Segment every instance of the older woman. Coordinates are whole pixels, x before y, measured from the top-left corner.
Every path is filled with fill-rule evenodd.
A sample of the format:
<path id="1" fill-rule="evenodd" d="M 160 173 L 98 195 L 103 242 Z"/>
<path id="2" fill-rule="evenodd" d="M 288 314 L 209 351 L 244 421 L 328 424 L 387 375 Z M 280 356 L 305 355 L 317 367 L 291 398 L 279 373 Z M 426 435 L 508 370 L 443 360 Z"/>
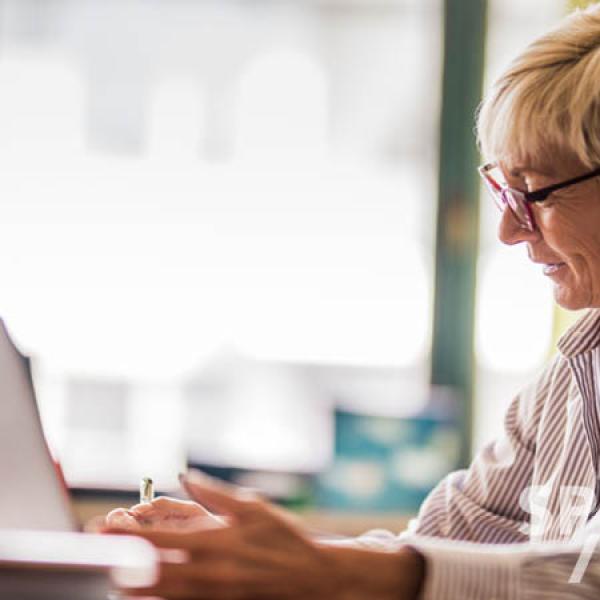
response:
<path id="1" fill-rule="evenodd" d="M 479 170 L 501 213 L 499 239 L 506 244 L 526 244 L 529 257 L 553 283 L 556 302 L 569 309 L 591 309 L 558 343 L 558 354 L 537 380 L 515 397 L 505 417 L 505 434 L 480 452 L 469 469 L 449 474 L 428 497 L 409 531 L 399 536 L 383 532 L 369 534 L 337 545 L 313 539 L 293 518 L 263 501 L 241 497 L 239 492 L 193 474 L 183 480 L 189 495 L 200 504 L 180 506 L 175 501 L 163 500 L 148 507 L 113 513 L 108 523 L 137 528 L 157 545 L 187 550 L 185 562 L 165 562 L 156 589 L 138 591 L 173 598 L 338 598 L 407 599 L 421 597 L 451 600 L 506 598 L 597 598 L 600 593 L 600 557 L 595 552 L 600 533 L 595 516 L 599 507 L 600 477 L 600 299 L 600 6 L 571 15 L 554 31 L 535 41 L 514 61 L 494 85 L 479 111 L 478 130 L 482 151 L 488 162 Z M 214 522 L 201 504 L 228 516 L 227 521 Z M 154 525 L 141 529 L 140 522 Z"/>

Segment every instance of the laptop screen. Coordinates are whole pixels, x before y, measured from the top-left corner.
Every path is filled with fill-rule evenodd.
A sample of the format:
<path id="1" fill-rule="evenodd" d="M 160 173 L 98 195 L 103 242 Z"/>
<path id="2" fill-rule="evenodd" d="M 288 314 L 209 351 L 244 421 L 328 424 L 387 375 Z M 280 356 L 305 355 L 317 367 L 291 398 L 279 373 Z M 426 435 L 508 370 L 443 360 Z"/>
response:
<path id="1" fill-rule="evenodd" d="M 28 359 L 19 352 L 13 343 L 2 320 L 0 320 L 0 481 L 3 489 L 0 495 L 0 528 L 70 531 L 76 529 L 66 488 L 58 476 L 44 436 L 34 392 Z"/>

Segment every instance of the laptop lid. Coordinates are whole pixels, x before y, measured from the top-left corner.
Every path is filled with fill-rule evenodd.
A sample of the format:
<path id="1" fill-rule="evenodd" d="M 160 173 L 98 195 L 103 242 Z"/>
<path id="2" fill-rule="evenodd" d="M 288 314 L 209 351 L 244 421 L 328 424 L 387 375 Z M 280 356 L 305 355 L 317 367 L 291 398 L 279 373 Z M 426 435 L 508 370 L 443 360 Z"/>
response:
<path id="1" fill-rule="evenodd" d="M 11 339 L 3 322 L 0 318 L 0 484 L 2 488 L 0 495 L 0 528 L 40 530 L 72 531 L 76 528 L 66 487 L 59 476 L 49 451 L 42 427 L 32 381 L 29 360 L 18 351 Z"/>

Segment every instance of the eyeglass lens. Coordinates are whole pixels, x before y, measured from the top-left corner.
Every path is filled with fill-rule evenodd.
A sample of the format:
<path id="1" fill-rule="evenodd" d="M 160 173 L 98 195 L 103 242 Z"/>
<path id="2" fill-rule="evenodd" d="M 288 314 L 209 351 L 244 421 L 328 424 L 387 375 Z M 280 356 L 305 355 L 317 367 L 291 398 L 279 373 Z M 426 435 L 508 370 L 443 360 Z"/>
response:
<path id="1" fill-rule="evenodd" d="M 521 227 L 533 231 L 535 228 L 531 213 L 523 194 L 516 190 L 500 183 L 501 177 L 499 176 L 494 177 L 492 174 L 480 172 L 482 174 L 484 183 L 494 199 L 496 205 L 501 212 L 508 206 Z"/>
<path id="2" fill-rule="evenodd" d="M 532 218 L 530 212 L 523 194 L 516 190 L 509 188 L 505 188 L 499 193 L 501 206 L 498 206 L 502 212 L 507 204 L 521 226 L 531 231 L 534 229 Z M 498 200 L 496 202 L 498 205 Z"/>

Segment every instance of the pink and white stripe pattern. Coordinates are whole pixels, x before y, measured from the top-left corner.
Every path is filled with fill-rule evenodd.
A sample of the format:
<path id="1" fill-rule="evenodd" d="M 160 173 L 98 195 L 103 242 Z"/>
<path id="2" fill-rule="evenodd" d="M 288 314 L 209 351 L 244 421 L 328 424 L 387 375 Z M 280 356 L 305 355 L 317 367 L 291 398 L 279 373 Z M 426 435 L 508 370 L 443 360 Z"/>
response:
<path id="1" fill-rule="evenodd" d="M 587 312 L 558 342 L 559 353 L 537 379 L 514 398 L 506 415 L 504 435 L 483 449 L 467 470 L 451 473 L 431 492 L 408 531 L 396 536 L 388 532 L 369 532 L 354 541 L 363 546 L 392 551 L 402 544 L 411 544 L 426 557 L 427 573 L 422 598 L 428 600 L 459 600 L 600 598 L 600 541 L 580 582 L 568 583 L 584 544 L 600 533 L 600 516 L 593 518 L 599 508 L 600 406 L 600 309 Z"/>

